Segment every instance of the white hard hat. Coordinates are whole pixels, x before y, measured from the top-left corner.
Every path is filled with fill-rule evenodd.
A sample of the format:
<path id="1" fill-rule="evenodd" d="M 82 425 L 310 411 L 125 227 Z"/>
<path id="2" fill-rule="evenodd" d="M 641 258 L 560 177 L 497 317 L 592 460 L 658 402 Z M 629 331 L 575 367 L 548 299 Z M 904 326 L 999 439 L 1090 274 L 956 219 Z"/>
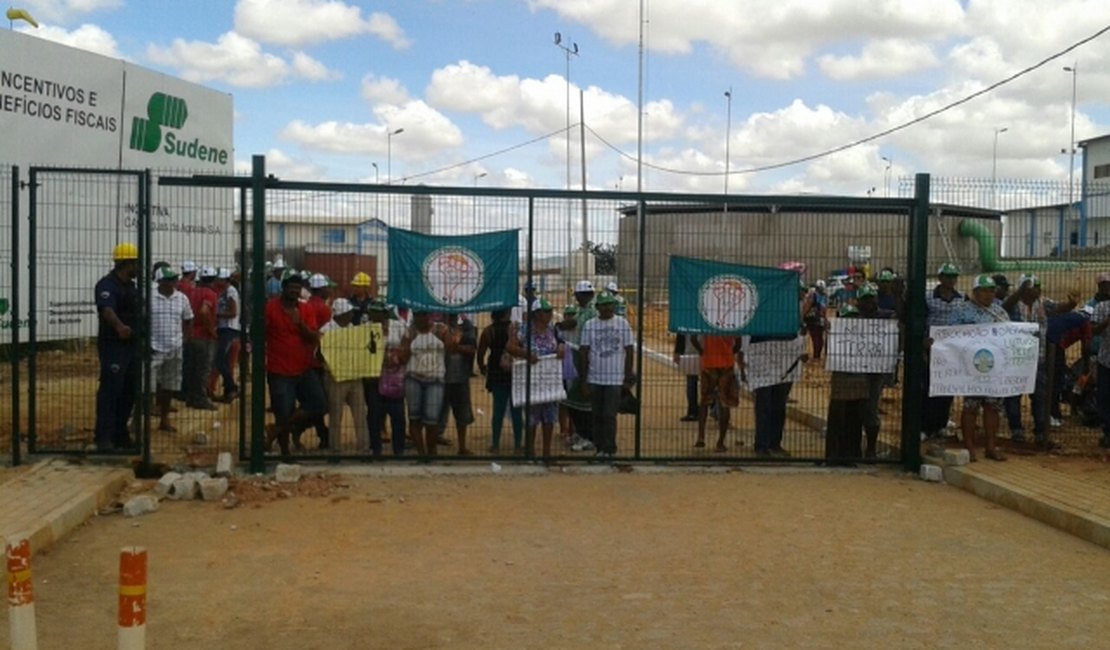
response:
<path id="1" fill-rule="evenodd" d="M 818 279 L 814 285 L 818 288 L 825 288 L 826 284 L 824 280 L 820 279 Z"/>
<path id="2" fill-rule="evenodd" d="M 607 290 L 615 293 L 619 291 L 618 286 L 616 282 L 609 282 L 606 286 Z"/>
<path id="3" fill-rule="evenodd" d="M 595 290 L 591 282 L 587 280 L 582 280 L 577 283 L 575 290 L 576 293 L 594 292 Z"/>
<path id="4" fill-rule="evenodd" d="M 184 261 L 182 264 L 182 273 L 192 273 L 198 271 L 198 265 L 193 261 Z"/>
<path id="5" fill-rule="evenodd" d="M 331 308 L 333 316 L 339 316 L 348 313 L 353 310 L 353 306 L 350 301 L 344 298 L 337 298 L 332 304 Z"/>
<path id="6" fill-rule="evenodd" d="M 225 267 L 218 268 L 217 277 L 219 279 L 230 279 L 231 275 L 231 270 Z"/>
<path id="7" fill-rule="evenodd" d="M 286 268 L 286 264 L 283 257 L 280 255 L 278 255 L 273 263 L 272 268 L 277 269 L 282 269 Z"/>
<path id="8" fill-rule="evenodd" d="M 308 281 L 309 287 L 313 289 L 318 289 L 328 287 L 328 280 L 326 276 L 320 273 L 316 273 L 311 276 Z"/>
<path id="9" fill-rule="evenodd" d="M 215 268 L 211 266 L 204 266 L 200 271 L 200 276 L 203 278 L 213 278 L 217 276 L 217 272 Z"/>

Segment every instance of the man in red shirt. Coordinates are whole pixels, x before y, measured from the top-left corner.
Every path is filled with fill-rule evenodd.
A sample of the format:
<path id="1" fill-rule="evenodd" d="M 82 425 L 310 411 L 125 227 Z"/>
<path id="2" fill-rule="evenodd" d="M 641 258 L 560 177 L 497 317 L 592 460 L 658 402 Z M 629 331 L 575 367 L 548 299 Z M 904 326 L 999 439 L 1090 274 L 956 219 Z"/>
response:
<path id="1" fill-rule="evenodd" d="M 691 342 L 701 357 L 701 369 L 699 379 L 701 390 L 698 418 L 698 437 L 694 447 L 705 448 L 705 434 L 707 417 L 710 405 L 716 400 L 717 408 L 718 438 L 715 451 L 724 452 L 727 448 L 724 442 L 728 431 L 730 420 L 730 409 L 739 406 L 739 386 L 734 368 L 737 361 L 737 341 L 735 337 L 708 335 L 691 338 Z"/>
<path id="2" fill-rule="evenodd" d="M 310 305 L 299 301 L 303 280 L 296 272 L 286 271 L 282 281 L 282 292 L 267 302 L 264 315 L 266 338 L 266 366 L 271 403 L 276 423 L 267 427 L 266 450 L 271 447 L 275 438 L 279 443 L 283 457 L 289 456 L 291 435 L 297 434 L 326 411 L 326 400 L 320 379 L 313 367 L 316 348 L 319 343 L 318 325 L 315 312 Z"/>
<path id="3" fill-rule="evenodd" d="M 200 281 L 192 290 L 188 296 L 194 317 L 191 335 L 186 345 L 186 353 L 190 373 L 185 379 L 182 388 L 186 405 L 191 408 L 205 410 L 217 410 L 216 406 L 211 400 L 207 392 L 208 378 L 214 361 L 217 344 L 217 293 L 211 286 L 217 274 L 213 267 L 207 266 L 200 271 Z"/>

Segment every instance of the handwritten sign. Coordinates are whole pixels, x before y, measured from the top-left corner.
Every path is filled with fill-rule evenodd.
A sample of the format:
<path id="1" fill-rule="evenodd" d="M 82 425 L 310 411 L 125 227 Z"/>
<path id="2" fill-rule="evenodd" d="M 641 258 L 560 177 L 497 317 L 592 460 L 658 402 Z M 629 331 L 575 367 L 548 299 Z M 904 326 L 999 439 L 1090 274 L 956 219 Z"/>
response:
<path id="1" fill-rule="evenodd" d="M 380 323 L 336 328 L 327 332 L 321 337 L 320 349 L 328 369 L 335 381 L 340 382 L 380 376 L 385 349 Z"/>
<path id="2" fill-rule="evenodd" d="M 1037 324 L 1015 322 L 933 327 L 930 333 L 932 340 L 930 370 L 930 396 L 969 396 L 1006 397 L 1034 392 L 1039 352 L 1039 328 Z"/>
<path id="3" fill-rule="evenodd" d="M 899 359 L 899 331 L 897 322 L 889 319 L 839 318 L 831 321 L 827 351 L 826 370 L 853 373 L 894 373 Z"/>
<path id="4" fill-rule="evenodd" d="M 512 402 L 514 406 L 525 406 L 527 395 L 528 403 L 534 405 L 561 401 L 567 398 L 563 382 L 563 361 L 554 355 L 545 355 L 540 357 L 538 363 L 531 365 L 530 377 L 526 374 L 528 365 L 526 360 L 520 359 L 514 361 L 512 371 Z M 529 386 L 530 390 L 526 391 L 526 382 L 530 382 Z"/>
<path id="5" fill-rule="evenodd" d="M 753 390 L 783 383 L 794 383 L 802 378 L 802 365 L 801 358 L 805 351 L 805 342 L 800 336 L 789 340 L 764 341 L 756 343 L 745 343 L 743 349 L 748 387 Z"/>

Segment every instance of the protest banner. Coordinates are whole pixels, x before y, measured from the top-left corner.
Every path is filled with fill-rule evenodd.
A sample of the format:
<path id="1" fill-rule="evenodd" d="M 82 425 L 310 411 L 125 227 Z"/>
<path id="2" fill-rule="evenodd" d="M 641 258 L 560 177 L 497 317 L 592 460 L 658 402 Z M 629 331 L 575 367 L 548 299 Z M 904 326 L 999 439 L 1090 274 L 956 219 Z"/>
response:
<path id="1" fill-rule="evenodd" d="M 362 325 L 336 328 L 327 332 L 321 337 L 320 350 L 329 371 L 335 381 L 340 382 L 380 376 L 385 352 L 385 346 L 380 323 L 373 323 Z"/>
<path id="2" fill-rule="evenodd" d="M 890 319 L 838 318 L 830 321 L 830 327 L 825 368 L 830 371 L 853 373 L 894 373 L 899 359 L 899 332 L 898 323 Z"/>
<path id="3" fill-rule="evenodd" d="M 802 359 L 805 352 L 805 341 L 801 336 L 786 340 L 775 340 L 744 344 L 743 350 L 748 388 L 754 390 L 787 382 L 794 383 L 802 378 Z"/>
<path id="4" fill-rule="evenodd" d="M 517 406 L 524 406 L 527 400 L 529 404 L 534 405 L 561 401 L 567 398 L 563 383 L 563 361 L 554 355 L 545 355 L 540 357 L 538 363 L 530 365 L 530 378 L 527 374 L 528 362 L 522 359 L 514 360 L 512 372 L 512 405 Z M 529 386 L 530 390 L 526 390 L 527 381 Z"/>
<path id="5" fill-rule="evenodd" d="M 965 396 L 1006 397 L 1034 392 L 1039 352 L 1039 329 L 1037 323 L 999 323 L 932 327 L 930 335 L 933 340 L 930 356 L 930 396 Z"/>

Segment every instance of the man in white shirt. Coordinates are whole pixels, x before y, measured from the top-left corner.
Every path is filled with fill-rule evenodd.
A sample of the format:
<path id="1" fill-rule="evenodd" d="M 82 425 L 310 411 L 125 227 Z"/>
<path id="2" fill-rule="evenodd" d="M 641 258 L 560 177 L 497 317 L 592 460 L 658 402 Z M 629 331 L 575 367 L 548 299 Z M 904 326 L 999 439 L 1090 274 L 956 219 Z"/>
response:
<path id="1" fill-rule="evenodd" d="M 184 343 L 190 332 L 194 315 L 187 297 L 177 289 L 178 275 L 172 267 L 167 266 L 158 269 L 155 275 L 157 286 L 151 298 L 151 376 L 156 386 L 155 400 L 160 420 L 158 430 L 168 433 L 176 432 L 169 419 L 171 395 L 181 389 L 183 349 Z"/>
<path id="2" fill-rule="evenodd" d="M 614 315 L 618 300 L 610 294 L 602 294 L 596 299 L 597 317 L 589 320 L 583 327 L 580 342 L 580 352 L 583 368 L 582 373 L 586 380 L 582 387 L 583 394 L 590 399 L 594 442 L 599 458 L 612 458 L 616 452 L 616 433 L 617 413 L 623 390 L 630 390 L 636 381 L 633 374 L 634 340 L 632 329 L 625 318 Z"/>
<path id="3" fill-rule="evenodd" d="M 217 293 L 217 343 L 215 359 L 215 370 L 222 379 L 223 385 L 223 395 L 220 401 L 231 402 L 239 395 L 234 371 L 239 350 L 241 301 L 239 292 L 231 282 L 231 270 L 227 268 L 219 268 L 213 287 Z M 216 390 L 214 372 L 209 385 L 209 392 L 215 396 Z"/>

